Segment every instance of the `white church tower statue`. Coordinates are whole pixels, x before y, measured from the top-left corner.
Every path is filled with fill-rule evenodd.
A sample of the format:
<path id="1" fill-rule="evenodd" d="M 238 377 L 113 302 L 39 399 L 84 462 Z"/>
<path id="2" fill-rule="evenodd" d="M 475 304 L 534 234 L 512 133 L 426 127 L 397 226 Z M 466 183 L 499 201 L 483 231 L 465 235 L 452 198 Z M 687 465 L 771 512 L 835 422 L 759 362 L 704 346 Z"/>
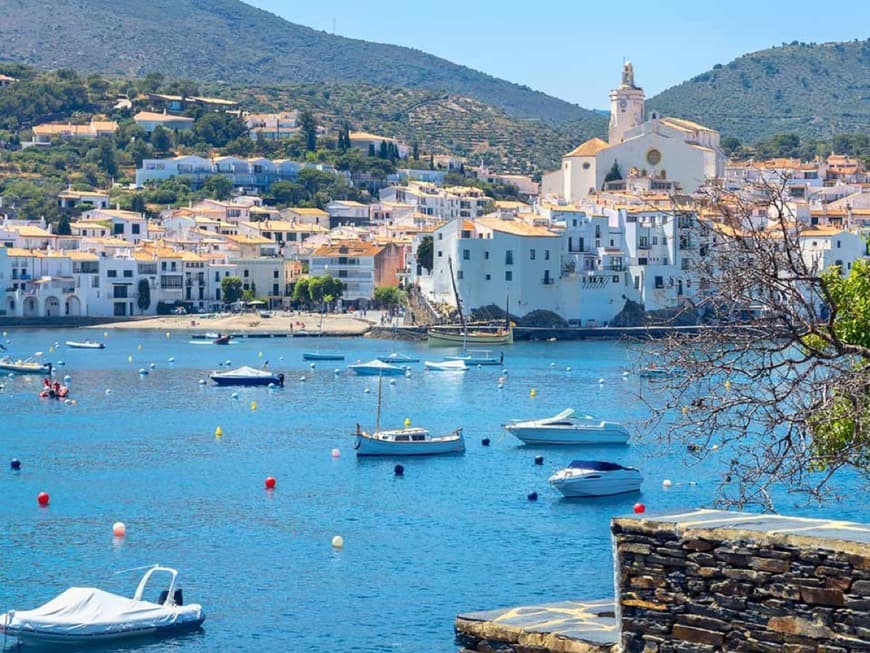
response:
<path id="1" fill-rule="evenodd" d="M 608 141 L 611 146 L 622 142 L 626 131 L 644 123 L 644 102 L 645 98 L 643 90 L 635 85 L 633 67 L 630 62 L 624 62 L 623 67 L 621 85 L 610 92 L 611 112 Z"/>

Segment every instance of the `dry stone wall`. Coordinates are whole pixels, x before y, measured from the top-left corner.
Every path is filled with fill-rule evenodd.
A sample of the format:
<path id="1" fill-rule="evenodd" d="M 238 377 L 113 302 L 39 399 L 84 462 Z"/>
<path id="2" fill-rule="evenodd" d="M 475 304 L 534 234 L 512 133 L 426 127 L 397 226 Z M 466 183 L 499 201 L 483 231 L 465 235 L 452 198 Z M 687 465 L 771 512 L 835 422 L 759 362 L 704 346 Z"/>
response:
<path id="1" fill-rule="evenodd" d="M 870 650 L 870 527 L 860 524 L 703 510 L 657 518 L 619 518 L 612 520 L 618 622 L 621 627 L 621 646 L 626 653 L 733 651 L 755 651 L 775 653 L 841 653 Z"/>

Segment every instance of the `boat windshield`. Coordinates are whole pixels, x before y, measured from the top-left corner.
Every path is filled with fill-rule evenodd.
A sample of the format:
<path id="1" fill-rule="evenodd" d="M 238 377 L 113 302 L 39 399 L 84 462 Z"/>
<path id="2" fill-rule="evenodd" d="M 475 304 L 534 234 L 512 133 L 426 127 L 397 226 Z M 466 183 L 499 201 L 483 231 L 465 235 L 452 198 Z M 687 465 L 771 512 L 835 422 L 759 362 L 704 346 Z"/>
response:
<path id="1" fill-rule="evenodd" d="M 581 469 L 585 469 L 599 471 L 613 471 L 625 469 L 629 469 L 618 464 L 610 462 L 602 461 L 574 460 L 569 465 L 570 468 Z"/>

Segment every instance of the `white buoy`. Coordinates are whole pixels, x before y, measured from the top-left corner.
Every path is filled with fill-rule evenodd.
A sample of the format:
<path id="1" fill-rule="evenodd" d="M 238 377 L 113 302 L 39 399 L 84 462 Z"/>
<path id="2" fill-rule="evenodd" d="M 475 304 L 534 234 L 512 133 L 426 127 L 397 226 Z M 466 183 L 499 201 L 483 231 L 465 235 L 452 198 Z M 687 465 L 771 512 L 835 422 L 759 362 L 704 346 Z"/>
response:
<path id="1" fill-rule="evenodd" d="M 231 365 L 231 361 L 228 359 L 224 361 L 224 365 L 229 367 Z"/>
<path id="2" fill-rule="evenodd" d="M 605 380 L 603 378 L 599 378 L 598 382 L 600 385 L 604 384 Z"/>
<path id="3" fill-rule="evenodd" d="M 105 391 L 105 395 L 107 396 L 111 395 L 112 391 L 112 390 L 107 388 Z"/>
<path id="4" fill-rule="evenodd" d="M 231 394 L 231 398 L 236 399 L 240 398 L 239 397 L 239 393 L 238 392 L 234 392 Z"/>
<path id="5" fill-rule="evenodd" d="M 340 451 L 338 448 L 334 448 L 331 450 L 331 454 L 332 458 L 337 458 L 341 456 Z"/>
<path id="6" fill-rule="evenodd" d="M 315 369 L 316 366 L 315 363 L 311 362 L 309 366 L 311 369 Z"/>
<path id="7" fill-rule="evenodd" d="M 299 382 L 304 382 L 306 381 L 306 377 L 305 376 L 301 376 L 299 380 L 301 381 Z"/>
<path id="8" fill-rule="evenodd" d="M 151 369 L 155 369 L 156 368 L 156 364 L 152 362 L 152 363 L 149 364 L 149 366 Z"/>
<path id="9" fill-rule="evenodd" d="M 342 549 L 344 544 L 342 536 L 337 535 L 332 538 L 331 544 L 333 548 L 338 549 Z"/>
<path id="10" fill-rule="evenodd" d="M 662 482 L 663 489 L 664 488 L 670 488 L 672 485 L 672 483 L 670 479 L 664 479 Z"/>
<path id="11" fill-rule="evenodd" d="M 205 385 L 206 383 L 205 379 L 201 379 L 198 381 L 199 385 Z"/>
<path id="12" fill-rule="evenodd" d="M 173 363 L 175 362 L 175 358 L 173 357 L 169 357 L 168 362 Z"/>
<path id="13" fill-rule="evenodd" d="M 276 386 L 275 385 L 273 382 L 270 382 L 267 387 L 269 390 L 273 390 Z"/>
<path id="14" fill-rule="evenodd" d="M 71 376 L 69 375 L 65 375 L 63 378 L 63 379 L 65 383 L 69 383 L 71 380 Z"/>
<path id="15" fill-rule="evenodd" d="M 554 361 L 553 363 L 552 361 L 550 364 L 550 367 L 554 367 L 555 365 Z"/>
<path id="16" fill-rule="evenodd" d="M 340 374 L 340 369 L 336 368 L 334 371 L 335 376 Z"/>
<path id="17" fill-rule="evenodd" d="M 390 381 L 390 385 L 394 385 L 396 384 L 396 380 L 395 379 L 391 379 Z"/>
<path id="18" fill-rule="evenodd" d="M 64 366 L 65 364 L 65 362 L 61 360 L 60 360 L 55 363 L 59 366 Z"/>
<path id="19" fill-rule="evenodd" d="M 503 389 L 504 386 L 503 383 L 499 383 L 497 386 L 497 387 L 499 390 Z"/>
<path id="20" fill-rule="evenodd" d="M 144 368 L 140 368 L 138 372 L 140 375 L 144 375 L 143 376 L 148 374 L 148 371 Z"/>
<path id="21" fill-rule="evenodd" d="M 566 371 L 569 372 L 573 369 L 569 366 L 567 368 L 566 366 Z"/>
<path id="22" fill-rule="evenodd" d="M 716 444 L 715 444 L 710 447 L 711 450 L 716 450 L 720 447 Z"/>
<path id="23" fill-rule="evenodd" d="M 369 392 L 370 394 L 370 390 L 367 386 L 364 390 L 364 393 L 368 394 Z"/>

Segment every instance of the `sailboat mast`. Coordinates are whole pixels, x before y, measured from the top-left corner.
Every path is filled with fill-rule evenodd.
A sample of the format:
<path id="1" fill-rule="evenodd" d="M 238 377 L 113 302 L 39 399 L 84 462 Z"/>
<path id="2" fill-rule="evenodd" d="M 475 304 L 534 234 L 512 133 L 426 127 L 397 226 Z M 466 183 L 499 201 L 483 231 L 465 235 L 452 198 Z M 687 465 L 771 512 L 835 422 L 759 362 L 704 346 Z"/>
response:
<path id="1" fill-rule="evenodd" d="M 382 396 L 382 379 L 383 375 L 379 373 L 378 380 L 379 378 L 378 389 L 377 409 L 376 414 L 376 424 L 374 433 L 379 433 L 380 431 L 381 402 Z"/>
<path id="2" fill-rule="evenodd" d="M 462 310 L 461 302 L 456 283 L 452 263 L 452 258 L 448 256 L 448 263 L 452 287 L 453 290 L 462 327 L 463 333 L 467 335 L 466 325 Z"/>

